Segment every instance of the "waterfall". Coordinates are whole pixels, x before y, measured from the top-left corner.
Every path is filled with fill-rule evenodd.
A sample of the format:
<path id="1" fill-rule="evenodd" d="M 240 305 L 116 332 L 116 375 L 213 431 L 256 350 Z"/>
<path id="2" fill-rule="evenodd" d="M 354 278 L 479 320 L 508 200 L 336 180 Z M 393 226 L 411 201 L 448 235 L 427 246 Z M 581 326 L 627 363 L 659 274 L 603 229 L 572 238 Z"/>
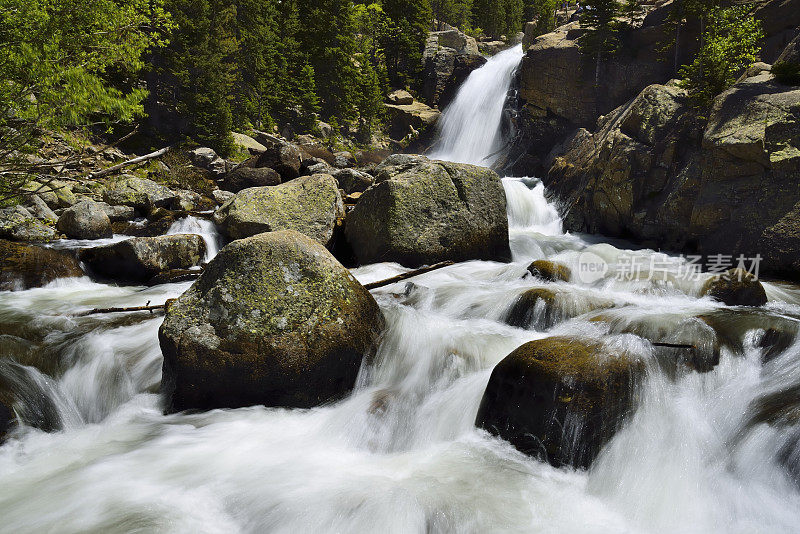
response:
<path id="1" fill-rule="evenodd" d="M 444 111 L 439 123 L 439 141 L 430 158 L 485 166 L 490 167 L 497 158 L 496 152 L 502 148 L 502 137 L 501 130 L 502 112 L 512 80 L 512 76 L 523 55 L 522 45 L 517 45 L 490 58 L 485 65 L 471 73 L 459 90 L 454 100 Z"/>

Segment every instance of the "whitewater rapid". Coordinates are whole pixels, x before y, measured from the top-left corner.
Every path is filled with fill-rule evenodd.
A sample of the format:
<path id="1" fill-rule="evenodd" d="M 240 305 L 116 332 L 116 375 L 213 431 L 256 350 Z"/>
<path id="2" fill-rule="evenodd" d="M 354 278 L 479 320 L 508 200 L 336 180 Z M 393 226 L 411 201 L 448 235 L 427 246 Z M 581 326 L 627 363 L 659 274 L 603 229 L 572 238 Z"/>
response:
<path id="1" fill-rule="evenodd" d="M 557 208 L 547 201 L 543 185 L 536 179 L 504 178 L 513 262 L 469 261 L 373 291 L 387 319 L 387 330 L 373 364 L 363 366 L 354 393 L 340 402 L 305 411 L 259 407 L 163 416 L 158 392 L 162 360 L 156 333 L 163 318 L 146 314 L 73 316 L 94 307 L 144 305 L 179 296 L 190 282 L 151 287 L 117 287 L 81 279 L 55 282 L 44 288 L 0 294 L 0 333 L 5 345 L 29 343 L 31 351 L 16 349 L 18 364 L 0 358 L 0 377 L 12 376 L 27 395 L 30 419 L 47 420 L 51 433 L 27 425 L 15 430 L 0 451 L 0 532 L 339 533 L 792 533 L 800 526 L 798 425 L 752 420 L 754 402 L 800 387 L 800 347 L 797 340 L 766 364 L 758 342 L 769 324 L 800 321 L 800 291 L 792 285 L 765 283 L 770 302 L 762 311 L 734 310 L 698 295 L 706 274 L 693 281 L 678 277 L 683 259 L 563 231 Z M 473 427 L 479 403 L 493 366 L 525 341 L 558 334 L 599 339 L 645 359 L 649 376 L 638 395 L 638 408 L 626 427 L 611 440 L 588 471 L 554 467 L 521 454 L 507 443 Z M 683 368 L 665 371 L 648 341 L 632 332 L 703 344 L 712 333 L 696 317 L 722 313 L 742 350 L 723 347 L 718 367 L 705 375 Z M 524 275 L 532 259 L 551 259 L 575 268 L 588 251 L 604 259 L 611 269 L 598 280 L 549 283 Z M 503 321 L 516 296 L 535 286 L 555 291 L 555 312 L 549 320 L 541 309 L 528 328 L 513 328 Z M 616 278 L 614 268 L 628 257 L 657 258 L 673 276 L 668 280 Z M 220 242 L 212 223 L 185 219 L 170 230 L 201 233 L 212 251 Z M 397 264 L 373 264 L 352 271 L 365 284 L 406 270 Z M 495 92 L 507 92 L 511 70 Z"/>

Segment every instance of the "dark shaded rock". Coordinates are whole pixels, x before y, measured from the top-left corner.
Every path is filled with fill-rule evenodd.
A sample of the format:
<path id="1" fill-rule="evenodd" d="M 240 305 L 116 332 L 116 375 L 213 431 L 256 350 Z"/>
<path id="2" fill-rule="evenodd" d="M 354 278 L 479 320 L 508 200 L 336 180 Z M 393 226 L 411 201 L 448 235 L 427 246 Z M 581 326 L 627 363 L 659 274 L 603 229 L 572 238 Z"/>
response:
<path id="1" fill-rule="evenodd" d="M 570 269 L 564 265 L 546 260 L 536 260 L 529 265 L 527 269 L 533 276 L 549 281 L 554 282 L 561 281 L 568 282 L 571 275 Z"/>
<path id="2" fill-rule="evenodd" d="M 364 191 L 373 184 L 374 178 L 369 174 L 365 172 L 353 169 L 340 169 L 331 173 L 337 181 L 339 188 L 349 195 L 353 193 Z"/>
<path id="3" fill-rule="evenodd" d="M 557 337 L 552 337 L 526 343 L 504 358 L 494 369 L 482 399 L 476 420 L 476 426 L 504 439 L 526 454 L 539 457 L 555 466 L 565 465 L 586 468 L 620 427 L 634 406 L 636 385 L 644 371 L 643 363 L 624 354 L 616 353 L 594 341 Z"/>
<path id="4" fill-rule="evenodd" d="M 701 291 L 701 296 L 709 296 L 730 306 L 762 306 L 767 303 L 767 297 L 763 285 L 750 273 L 742 269 L 731 269 L 725 273 L 711 278 L 704 285 Z"/>
<path id="5" fill-rule="evenodd" d="M 353 388 L 362 359 L 374 354 L 378 337 L 384 326 L 384 318 L 374 299 L 324 247 L 298 232 L 279 231 L 261 234 L 229 244 L 208 265 L 198 281 L 169 308 L 159 334 L 164 360 L 162 388 L 166 398 L 167 411 L 247 406 L 256 404 L 306 408 L 343 397 Z"/>
<path id="6" fill-rule="evenodd" d="M 120 205 L 112 206 L 105 202 L 98 202 L 97 204 L 106 214 L 111 222 L 125 221 L 133 219 L 135 216 L 135 209 L 130 206 Z"/>
<path id="7" fill-rule="evenodd" d="M 82 250 L 79 256 L 93 271 L 102 277 L 129 282 L 143 282 L 164 271 L 175 269 L 186 269 L 198 265 L 202 260 L 206 251 L 205 244 L 201 236 L 192 234 L 179 234 L 166 236 L 134 238 L 116 243 Z"/>
<path id="8" fill-rule="evenodd" d="M 390 157 L 376 169 L 376 183 L 362 194 L 358 203 L 348 217 L 345 231 L 347 238 L 360 261 L 364 263 L 395 261 L 408 266 L 417 266 L 446 260 L 461 261 L 472 259 L 503 260 L 510 258 L 505 194 L 500 178 L 492 171 L 478 166 L 431 161 L 424 157 L 399 155 Z"/>
<path id="9" fill-rule="evenodd" d="M 68 237 L 76 239 L 97 239 L 110 237 L 114 234 L 111 225 L 111 221 L 103 208 L 99 203 L 89 200 L 84 200 L 65 210 L 58 219 L 57 229 Z"/>
<path id="10" fill-rule="evenodd" d="M 69 254 L 42 247 L 0 240 L 0 290 L 17 290 L 43 286 L 58 278 L 83 277 L 83 272 L 77 260 Z"/>
<path id="11" fill-rule="evenodd" d="M 300 148 L 293 144 L 284 142 L 280 142 L 267 145 L 267 150 L 260 155 L 255 165 L 256 168 L 263 167 L 268 167 L 278 172 L 284 182 L 292 180 L 300 176 L 301 158 Z"/>
<path id="12" fill-rule="evenodd" d="M 505 320 L 508 325 L 523 328 L 546 329 L 566 320 L 596 310 L 614 307 L 613 301 L 582 296 L 565 291 L 559 291 L 546 288 L 530 288 L 517 296 L 507 312 Z"/>
<path id="13" fill-rule="evenodd" d="M 332 241 L 338 218 L 343 216 L 344 208 L 336 181 L 332 176 L 323 174 L 305 176 L 277 186 L 245 189 L 223 205 L 214 215 L 214 219 L 223 234 L 231 239 L 240 239 L 260 233 L 289 229 L 296 230 L 327 246 Z"/>
<path id="14" fill-rule="evenodd" d="M 276 170 L 268 167 L 264 167 L 254 168 L 246 166 L 240 166 L 227 173 L 221 184 L 225 190 L 237 193 L 242 190 L 252 187 L 273 186 L 281 183 L 281 177 Z"/>

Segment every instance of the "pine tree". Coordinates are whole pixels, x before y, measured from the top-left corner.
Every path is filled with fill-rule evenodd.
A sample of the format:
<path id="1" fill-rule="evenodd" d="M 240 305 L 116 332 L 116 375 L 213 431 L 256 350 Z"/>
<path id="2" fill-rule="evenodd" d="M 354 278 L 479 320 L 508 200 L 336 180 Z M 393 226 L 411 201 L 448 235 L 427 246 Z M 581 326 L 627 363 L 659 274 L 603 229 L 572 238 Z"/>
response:
<path id="1" fill-rule="evenodd" d="M 385 37 L 384 48 L 386 52 L 386 61 L 389 80 L 392 85 L 400 87 L 419 83 L 422 66 L 422 55 L 429 30 L 432 25 L 432 12 L 428 0 L 383 0 L 383 7 L 384 11 L 391 21 L 390 30 Z"/>
<path id="2" fill-rule="evenodd" d="M 619 26 L 616 20 L 619 8 L 615 0 L 585 0 L 583 4 L 584 9 L 580 17 L 580 23 L 584 31 L 579 40 L 579 45 L 582 53 L 594 56 L 596 60 L 595 79 L 595 84 L 599 83 L 600 66 L 603 59 L 617 52 L 620 44 L 619 39 Z"/>
<path id="3" fill-rule="evenodd" d="M 555 13 L 558 2 L 558 0 L 535 0 L 527 2 L 525 9 L 525 20 L 536 21 L 536 35 L 542 35 L 550 32 L 555 29 L 556 24 Z"/>

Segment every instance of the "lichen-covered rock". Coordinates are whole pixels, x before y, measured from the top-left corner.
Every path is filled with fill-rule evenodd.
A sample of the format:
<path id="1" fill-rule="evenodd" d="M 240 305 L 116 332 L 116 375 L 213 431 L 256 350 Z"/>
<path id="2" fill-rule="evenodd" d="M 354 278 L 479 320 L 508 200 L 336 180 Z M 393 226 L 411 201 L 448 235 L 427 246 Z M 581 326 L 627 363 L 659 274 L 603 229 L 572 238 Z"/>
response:
<path id="1" fill-rule="evenodd" d="M 462 261 L 473 259 L 504 260 L 510 257 L 505 193 L 499 177 L 492 171 L 482 167 L 429 160 L 423 157 L 392 156 L 376 169 L 376 183 L 364 192 L 355 208 L 348 216 L 346 227 L 347 238 L 360 262 L 367 263 L 395 261 L 411 267 L 447 260 Z"/>
<path id="2" fill-rule="evenodd" d="M 234 197 L 235 193 L 229 191 L 219 190 L 213 190 L 212 195 L 214 200 L 217 204 L 221 205 L 228 201 Z"/>
<path id="3" fill-rule="evenodd" d="M 94 272 L 103 277 L 128 282 L 144 282 L 162 272 L 174 269 L 186 269 L 198 265 L 204 257 L 206 250 L 205 244 L 201 236 L 193 234 L 178 234 L 164 236 L 135 238 L 103 246 L 84 249 L 79 256 Z"/>
<path id="4" fill-rule="evenodd" d="M 56 279 L 60 278 L 81 277 L 83 273 L 77 260 L 69 254 L 42 247 L 0 240 L 0 290 L 19 290 L 43 286 Z"/>
<path id="5" fill-rule="evenodd" d="M 246 150 L 251 154 L 260 154 L 266 151 L 266 147 L 248 135 L 236 132 L 232 132 L 233 141 L 235 146 L 242 150 Z"/>
<path id="6" fill-rule="evenodd" d="M 229 244 L 211 261 L 195 284 L 168 308 L 159 336 L 164 358 L 162 387 L 168 411 L 259 405 L 307 408 L 342 397 L 353 388 L 362 359 L 373 354 L 385 320 L 374 299 L 324 247 L 298 232 L 280 231 L 261 234 Z"/>
<path id="7" fill-rule="evenodd" d="M 527 269 L 533 276 L 549 281 L 554 282 L 562 281 L 567 282 L 569 281 L 571 274 L 570 269 L 565 265 L 550 261 L 544 260 L 536 260 L 529 265 Z"/>
<path id="8" fill-rule="evenodd" d="M 701 296 L 709 296 L 729 306 L 763 306 L 768 300 L 763 286 L 755 276 L 743 269 L 737 268 L 711 278 L 705 283 L 701 291 Z"/>
<path id="9" fill-rule="evenodd" d="M 299 178 L 277 186 L 251 188 L 243 190 L 218 209 L 213 218 L 222 233 L 231 239 L 240 239 L 260 233 L 289 229 L 298 231 L 327 246 L 332 242 L 338 218 L 344 215 L 344 207 L 335 179 L 329 175 L 319 174 Z"/>
<path id="10" fill-rule="evenodd" d="M 374 178 L 368 173 L 354 169 L 340 169 L 331 173 L 337 181 L 340 188 L 348 195 L 354 193 L 364 191 L 373 184 Z"/>
<path id="11" fill-rule="evenodd" d="M 298 178 L 302 160 L 300 149 L 295 145 L 291 143 L 281 142 L 276 142 L 266 146 L 266 150 L 260 155 L 254 167 L 267 167 L 272 169 L 279 173 L 283 181 L 289 181 Z"/>
<path id="12" fill-rule="evenodd" d="M 612 351 L 596 341 L 556 337 L 527 342 L 507 356 L 494 368 L 481 402 L 475 425 L 508 441 L 523 453 L 542 458 L 555 466 L 587 467 L 619 428 L 633 407 L 637 382 L 645 370 L 642 362 L 627 355 Z"/>
<path id="13" fill-rule="evenodd" d="M 111 225 L 111 221 L 103 208 L 99 203 L 89 200 L 84 200 L 65 210 L 58 219 L 57 229 L 68 237 L 76 239 L 97 239 L 110 237 L 114 234 Z"/>
<path id="14" fill-rule="evenodd" d="M 146 213 L 157 207 L 168 207 L 176 198 L 176 194 L 169 189 L 151 180 L 124 174 L 120 179 L 108 185 L 103 195 L 104 201 L 112 205 L 124 205 L 133 207 L 141 212 Z"/>
<path id="15" fill-rule="evenodd" d="M 245 189 L 253 187 L 273 186 L 281 183 L 281 175 L 275 170 L 268 167 L 261 167 L 255 168 L 243 165 L 233 169 L 227 173 L 221 184 L 223 189 L 236 193 Z"/>
<path id="16" fill-rule="evenodd" d="M 16 206 L 7 208 L 0 208 L 0 238 L 7 239 L 14 241 L 32 242 L 51 241 L 55 236 L 55 230 L 39 221 L 27 210 L 21 206 Z"/>

